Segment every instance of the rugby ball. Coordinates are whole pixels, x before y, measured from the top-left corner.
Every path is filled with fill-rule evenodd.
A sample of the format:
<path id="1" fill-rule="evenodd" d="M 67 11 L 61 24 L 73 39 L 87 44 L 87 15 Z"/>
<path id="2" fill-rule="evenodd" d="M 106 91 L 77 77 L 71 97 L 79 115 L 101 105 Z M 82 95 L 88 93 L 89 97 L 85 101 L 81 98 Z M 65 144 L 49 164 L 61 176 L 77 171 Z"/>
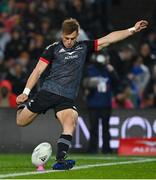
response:
<path id="1" fill-rule="evenodd" d="M 51 144 L 47 142 L 44 142 L 40 144 L 33 150 L 31 158 L 32 164 L 36 166 L 36 167 L 44 165 L 50 158 L 52 154 L 52 148 Z"/>

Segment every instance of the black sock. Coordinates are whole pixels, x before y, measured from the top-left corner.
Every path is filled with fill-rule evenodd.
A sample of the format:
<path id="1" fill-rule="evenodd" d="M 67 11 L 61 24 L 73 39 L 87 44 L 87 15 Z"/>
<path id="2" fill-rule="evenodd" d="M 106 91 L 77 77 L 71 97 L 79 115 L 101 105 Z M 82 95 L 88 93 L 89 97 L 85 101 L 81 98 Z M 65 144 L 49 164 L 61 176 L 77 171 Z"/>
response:
<path id="1" fill-rule="evenodd" d="M 60 161 L 64 159 L 68 151 L 71 144 L 72 138 L 72 136 L 70 135 L 66 135 L 62 134 L 58 140 L 57 145 L 57 153 L 56 160 Z"/>

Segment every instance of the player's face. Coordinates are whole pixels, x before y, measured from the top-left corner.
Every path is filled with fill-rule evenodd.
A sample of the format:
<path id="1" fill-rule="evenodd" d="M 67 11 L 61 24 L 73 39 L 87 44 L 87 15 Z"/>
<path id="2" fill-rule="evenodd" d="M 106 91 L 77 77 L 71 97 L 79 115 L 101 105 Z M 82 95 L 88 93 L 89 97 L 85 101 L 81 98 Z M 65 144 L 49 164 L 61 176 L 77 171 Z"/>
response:
<path id="1" fill-rule="evenodd" d="M 66 35 L 68 34 L 62 33 L 62 39 L 63 43 L 66 48 L 72 48 L 76 41 L 78 36 L 78 32 L 74 31 L 73 33 Z"/>

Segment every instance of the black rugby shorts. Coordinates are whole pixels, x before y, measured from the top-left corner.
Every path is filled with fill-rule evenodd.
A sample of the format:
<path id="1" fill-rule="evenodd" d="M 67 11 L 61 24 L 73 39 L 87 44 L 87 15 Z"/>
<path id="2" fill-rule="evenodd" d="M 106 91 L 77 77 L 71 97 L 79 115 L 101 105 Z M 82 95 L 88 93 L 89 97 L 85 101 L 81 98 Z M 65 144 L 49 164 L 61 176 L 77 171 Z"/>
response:
<path id="1" fill-rule="evenodd" d="M 73 100 L 62 96 L 60 96 L 44 90 L 42 90 L 38 92 L 33 98 L 29 100 L 27 107 L 32 112 L 40 114 L 40 113 L 44 113 L 48 110 L 50 109 L 54 109 L 55 113 L 55 114 L 59 111 L 70 108 L 76 110 L 77 112 L 77 108 L 76 108 Z"/>

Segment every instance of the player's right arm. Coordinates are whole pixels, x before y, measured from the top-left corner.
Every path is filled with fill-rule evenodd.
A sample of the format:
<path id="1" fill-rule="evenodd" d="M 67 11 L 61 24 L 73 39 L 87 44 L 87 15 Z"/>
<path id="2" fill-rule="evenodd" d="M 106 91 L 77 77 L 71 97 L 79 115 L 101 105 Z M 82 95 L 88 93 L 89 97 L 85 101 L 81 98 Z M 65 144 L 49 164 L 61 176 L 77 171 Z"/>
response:
<path id="1" fill-rule="evenodd" d="M 110 45 L 111 44 L 118 42 L 127 38 L 130 36 L 134 35 L 136 33 L 141 31 L 142 30 L 147 28 L 148 24 L 148 22 L 144 20 L 140 20 L 142 21 L 138 21 L 134 26 L 134 27 L 127 29 L 123 30 L 115 31 L 103 37 L 98 39 L 96 43 L 97 48 L 95 49 L 100 50 L 101 50 L 101 49 Z"/>
<path id="2" fill-rule="evenodd" d="M 27 100 L 28 98 L 28 96 L 33 87 L 35 86 L 39 79 L 41 75 L 47 67 L 49 65 L 43 61 L 39 60 L 39 61 L 31 74 L 28 79 L 24 90 L 23 93 L 18 96 L 16 100 L 17 104 L 19 104 Z"/>

